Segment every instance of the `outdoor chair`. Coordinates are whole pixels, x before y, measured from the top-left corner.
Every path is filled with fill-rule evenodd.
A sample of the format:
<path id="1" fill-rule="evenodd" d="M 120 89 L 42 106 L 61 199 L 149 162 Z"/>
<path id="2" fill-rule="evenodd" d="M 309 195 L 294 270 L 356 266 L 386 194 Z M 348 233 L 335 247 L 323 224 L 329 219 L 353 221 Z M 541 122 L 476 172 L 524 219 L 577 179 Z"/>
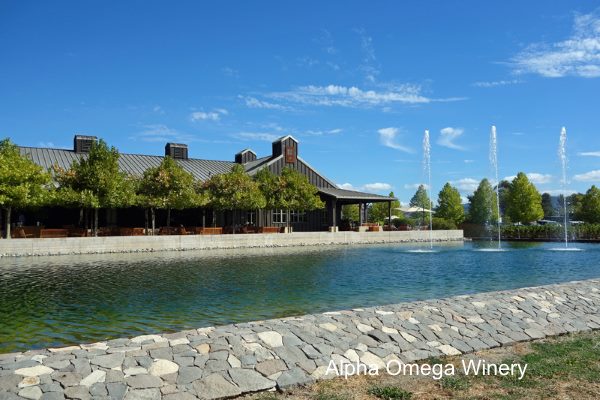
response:
<path id="1" fill-rule="evenodd" d="M 40 232 L 40 238 L 64 238 L 68 237 L 68 230 L 66 229 L 41 229 Z"/>

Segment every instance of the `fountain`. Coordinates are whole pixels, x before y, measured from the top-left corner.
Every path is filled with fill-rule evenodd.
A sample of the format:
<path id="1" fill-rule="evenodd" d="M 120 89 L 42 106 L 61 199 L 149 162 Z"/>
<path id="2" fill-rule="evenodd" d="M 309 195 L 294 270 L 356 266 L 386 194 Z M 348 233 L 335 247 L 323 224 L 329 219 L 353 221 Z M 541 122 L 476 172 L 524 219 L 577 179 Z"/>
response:
<path id="1" fill-rule="evenodd" d="M 429 135 L 429 131 L 425 130 L 424 134 L 423 145 L 423 165 L 425 174 L 428 179 L 428 185 L 427 190 L 430 201 L 429 208 L 429 229 L 430 249 L 433 249 L 432 221 L 433 201 L 431 196 L 432 192 L 431 179 L 431 149 Z"/>
<path id="2" fill-rule="evenodd" d="M 502 251 L 501 236 L 501 220 L 500 207 L 499 186 L 500 182 L 498 176 L 498 168 L 497 147 L 497 143 L 496 126 L 492 125 L 490 134 L 489 155 L 490 163 L 494 173 L 495 178 L 496 188 L 495 192 L 496 196 L 497 227 L 498 233 L 498 244 L 497 249 Z"/>
<path id="3" fill-rule="evenodd" d="M 564 248 L 552 248 L 551 250 L 558 251 L 556 250 L 569 251 L 578 251 L 581 249 L 569 247 L 568 236 L 568 219 L 567 196 L 567 160 L 568 162 L 566 151 L 567 133 L 565 127 L 562 127 L 560 135 L 558 154 L 561 164 L 562 172 L 561 181 L 563 197 L 563 207 L 564 221 L 563 219 L 564 227 L 563 229 L 564 233 Z"/>

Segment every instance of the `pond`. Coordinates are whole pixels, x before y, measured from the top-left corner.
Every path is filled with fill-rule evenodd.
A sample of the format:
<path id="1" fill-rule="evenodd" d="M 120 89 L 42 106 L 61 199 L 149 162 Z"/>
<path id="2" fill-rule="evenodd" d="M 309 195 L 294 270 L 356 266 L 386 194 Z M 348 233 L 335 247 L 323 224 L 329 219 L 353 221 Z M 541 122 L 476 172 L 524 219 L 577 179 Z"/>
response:
<path id="1" fill-rule="evenodd" d="M 209 251 L 108 255 L 0 258 L 0 352 L 20 351 L 35 348 L 53 347 L 149 333 L 156 333 L 232 323 L 402 302 L 600 277 L 600 245 L 578 244 L 582 252 L 560 252 L 548 251 L 557 244 L 541 243 L 507 243 L 505 252 L 473 251 L 492 244 L 486 243 L 461 243 L 437 246 L 438 253 L 415 253 L 416 245 L 378 245 Z"/>

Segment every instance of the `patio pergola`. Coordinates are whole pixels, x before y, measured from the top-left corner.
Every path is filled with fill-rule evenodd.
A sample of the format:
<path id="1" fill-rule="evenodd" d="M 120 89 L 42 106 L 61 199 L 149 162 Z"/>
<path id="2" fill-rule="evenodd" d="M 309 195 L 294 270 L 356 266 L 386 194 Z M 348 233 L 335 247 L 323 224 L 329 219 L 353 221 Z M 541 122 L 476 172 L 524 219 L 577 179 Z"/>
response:
<path id="1" fill-rule="evenodd" d="M 398 198 L 343 189 L 337 188 L 324 188 L 320 187 L 319 192 L 326 200 L 326 206 L 330 219 L 331 226 L 336 227 L 341 214 L 341 206 L 352 204 L 359 204 L 359 224 L 367 221 L 367 204 L 384 202 L 388 202 L 388 221 L 391 220 L 392 212 L 392 202 Z"/>

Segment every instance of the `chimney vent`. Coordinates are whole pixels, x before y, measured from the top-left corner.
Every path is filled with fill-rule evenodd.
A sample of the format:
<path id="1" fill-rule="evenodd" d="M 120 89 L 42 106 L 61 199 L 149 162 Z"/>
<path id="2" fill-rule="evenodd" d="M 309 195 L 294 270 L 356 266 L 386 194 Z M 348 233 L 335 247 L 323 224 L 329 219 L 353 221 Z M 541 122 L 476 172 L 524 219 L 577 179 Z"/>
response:
<path id="1" fill-rule="evenodd" d="M 74 140 L 74 146 L 73 150 L 77 153 L 89 153 L 90 150 L 93 143 L 98 141 L 96 136 L 75 135 Z"/>
<path id="2" fill-rule="evenodd" d="M 169 156 L 175 159 L 188 160 L 188 146 L 185 144 L 171 143 L 167 143 L 165 147 L 165 156 Z"/>
<path id="3" fill-rule="evenodd" d="M 257 156 L 255 152 L 249 149 L 245 149 L 235 155 L 235 162 L 239 164 L 244 164 L 251 161 L 255 161 L 257 158 Z"/>

